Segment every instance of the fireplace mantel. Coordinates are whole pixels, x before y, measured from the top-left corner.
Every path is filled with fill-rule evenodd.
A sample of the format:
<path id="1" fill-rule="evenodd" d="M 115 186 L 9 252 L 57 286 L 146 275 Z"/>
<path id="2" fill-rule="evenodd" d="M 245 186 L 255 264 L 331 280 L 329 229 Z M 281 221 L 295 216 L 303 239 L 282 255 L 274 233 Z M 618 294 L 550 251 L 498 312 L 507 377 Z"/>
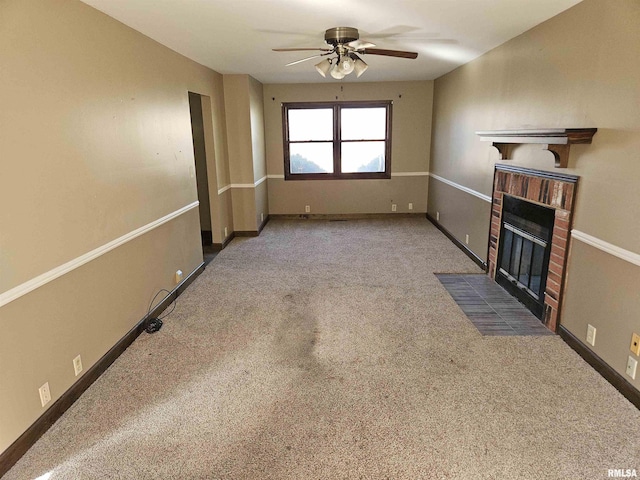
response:
<path id="1" fill-rule="evenodd" d="M 566 168 L 568 164 L 570 145 L 575 144 L 591 144 L 593 135 L 597 132 L 597 128 L 572 128 L 568 129 L 560 128 L 552 128 L 548 129 L 495 130 L 485 131 L 477 131 L 476 134 L 481 137 L 481 141 L 490 141 L 495 148 L 500 152 L 502 161 L 511 159 L 512 151 L 515 146 L 522 144 L 547 144 L 546 149 L 554 154 L 556 168 Z"/>

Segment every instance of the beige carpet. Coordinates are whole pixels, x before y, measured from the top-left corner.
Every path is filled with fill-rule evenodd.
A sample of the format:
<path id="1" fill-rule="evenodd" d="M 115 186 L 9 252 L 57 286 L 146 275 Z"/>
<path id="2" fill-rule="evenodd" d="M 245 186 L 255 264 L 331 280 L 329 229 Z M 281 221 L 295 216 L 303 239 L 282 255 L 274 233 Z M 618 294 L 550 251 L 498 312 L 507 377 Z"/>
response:
<path id="1" fill-rule="evenodd" d="M 640 468 L 640 413 L 557 337 L 482 337 L 432 273 L 437 272 L 479 272 L 478 268 L 425 219 L 408 218 L 394 220 L 309 221 L 271 220 L 259 238 L 235 239 L 181 297 L 159 334 L 143 334 L 3 479 L 207 479 L 604 479 L 612 468 Z"/>

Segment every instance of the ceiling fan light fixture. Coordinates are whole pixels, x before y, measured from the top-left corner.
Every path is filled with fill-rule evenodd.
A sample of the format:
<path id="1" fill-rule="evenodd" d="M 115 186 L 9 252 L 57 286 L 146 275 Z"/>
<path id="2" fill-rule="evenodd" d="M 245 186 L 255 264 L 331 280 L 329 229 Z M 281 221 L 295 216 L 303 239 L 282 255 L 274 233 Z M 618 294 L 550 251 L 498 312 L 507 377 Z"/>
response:
<path id="1" fill-rule="evenodd" d="M 331 63 L 330 59 L 327 58 L 315 65 L 315 67 L 319 74 L 321 74 L 325 78 L 327 74 L 331 68 Z"/>
<path id="2" fill-rule="evenodd" d="M 363 60 L 358 57 L 357 57 L 354 63 L 354 69 L 358 78 L 368 69 L 368 65 Z"/>
<path id="3" fill-rule="evenodd" d="M 418 58 L 418 53 L 406 51 L 375 48 L 375 44 L 359 39 L 359 33 L 357 29 L 352 27 L 334 27 L 325 31 L 325 42 L 330 48 L 310 48 L 306 47 L 294 48 L 277 48 L 272 50 L 280 52 L 299 51 L 315 51 L 322 52 L 287 64 L 286 66 L 292 66 L 312 59 L 329 55 L 336 55 L 336 57 L 324 59 L 314 66 L 319 74 L 326 78 L 329 73 L 333 79 L 341 79 L 355 71 L 358 78 L 368 69 L 368 65 L 358 56 L 366 54 L 412 59 Z"/>
<path id="4" fill-rule="evenodd" d="M 339 65 L 341 72 L 345 75 L 347 75 L 353 72 L 355 67 L 355 61 L 349 56 L 343 56 L 340 61 Z"/>
<path id="5" fill-rule="evenodd" d="M 345 73 L 341 70 L 340 65 L 339 63 L 336 63 L 331 70 L 330 75 L 335 79 L 342 79 L 345 77 Z"/>

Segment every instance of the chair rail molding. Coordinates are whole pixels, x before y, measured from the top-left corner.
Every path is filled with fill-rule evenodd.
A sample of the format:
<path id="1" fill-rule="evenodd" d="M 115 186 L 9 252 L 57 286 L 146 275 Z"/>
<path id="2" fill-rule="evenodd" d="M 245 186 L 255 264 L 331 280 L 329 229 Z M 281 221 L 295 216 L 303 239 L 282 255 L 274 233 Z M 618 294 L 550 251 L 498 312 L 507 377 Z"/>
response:
<path id="1" fill-rule="evenodd" d="M 110 242 L 35 277 L 4 292 L 0 292 L 0 307 L 1 307 L 64 275 L 134 239 L 166 223 L 199 206 L 199 200 L 192 203 L 149 223 Z"/>

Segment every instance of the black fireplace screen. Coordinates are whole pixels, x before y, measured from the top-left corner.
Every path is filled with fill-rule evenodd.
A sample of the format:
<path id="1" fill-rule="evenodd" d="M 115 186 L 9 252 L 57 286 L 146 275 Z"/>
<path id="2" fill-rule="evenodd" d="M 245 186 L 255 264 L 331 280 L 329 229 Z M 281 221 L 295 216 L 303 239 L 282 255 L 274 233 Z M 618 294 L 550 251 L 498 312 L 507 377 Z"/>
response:
<path id="1" fill-rule="evenodd" d="M 544 308 L 544 293 L 549 262 L 551 238 L 554 219 L 554 210 L 513 197 L 505 195 L 503 199 L 503 208 L 498 261 L 498 269 L 495 280 L 528 307 L 538 318 L 542 319 Z"/>

